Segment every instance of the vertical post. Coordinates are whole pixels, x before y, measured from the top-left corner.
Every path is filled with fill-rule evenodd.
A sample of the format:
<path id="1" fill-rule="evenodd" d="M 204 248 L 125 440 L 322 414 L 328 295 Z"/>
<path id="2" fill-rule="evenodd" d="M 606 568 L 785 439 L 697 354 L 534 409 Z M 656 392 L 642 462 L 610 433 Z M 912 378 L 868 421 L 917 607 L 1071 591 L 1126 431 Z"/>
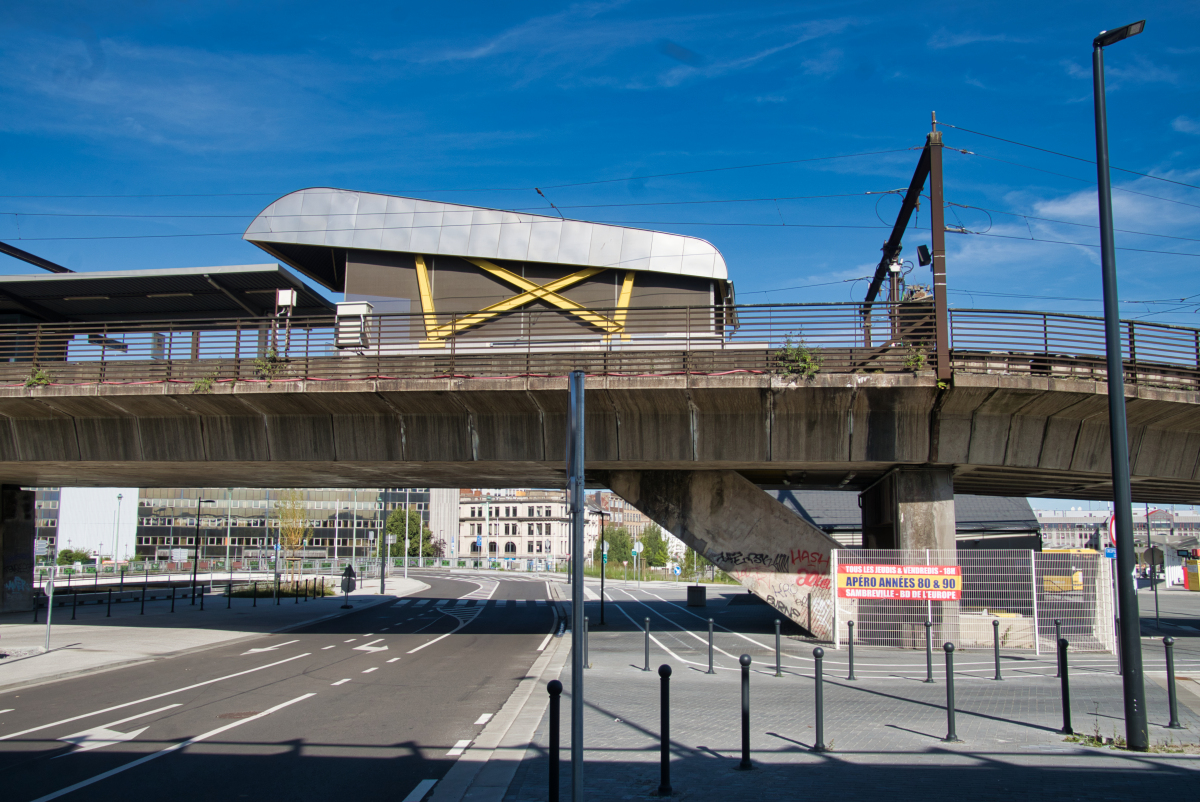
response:
<path id="1" fill-rule="evenodd" d="M 1101 259 L 1106 341 L 1106 378 L 1109 408 L 1110 447 L 1117 556 L 1117 578 L 1123 694 L 1127 744 L 1132 751 L 1144 751 L 1149 747 L 1139 621 L 1136 593 L 1132 578 L 1135 562 L 1132 524 L 1130 470 L 1117 278 L 1113 229 L 1102 44 L 1097 40 L 1093 44 L 1093 69 Z"/>
<path id="2" fill-rule="evenodd" d="M 173 613 L 175 612 L 175 602 L 176 588 L 173 583 L 170 585 L 171 589 L 171 608 L 170 612 Z"/>
<path id="3" fill-rule="evenodd" d="M 823 736 L 824 732 L 823 723 L 823 664 L 824 650 L 820 647 L 815 647 L 813 651 L 814 662 L 815 696 L 814 712 L 815 716 L 815 743 L 811 750 L 815 752 L 823 752 L 827 751 Z"/>
<path id="4" fill-rule="evenodd" d="M 775 644 L 776 660 L 775 677 L 782 677 L 781 664 L 781 636 L 780 631 L 781 623 L 779 619 L 775 619 L 774 625 L 775 627 Z"/>
<path id="5" fill-rule="evenodd" d="M 1061 627 L 1061 619 L 1054 619 L 1055 631 L 1056 657 L 1056 678 L 1060 677 L 1062 673 L 1062 652 L 1059 645 L 1062 640 Z"/>
<path id="6" fill-rule="evenodd" d="M 994 681 L 1002 681 L 1000 658 L 1000 649 L 999 622 L 997 618 L 992 621 L 994 633 L 994 666 L 995 670 Z"/>
<path id="7" fill-rule="evenodd" d="M 252 595 L 253 601 L 252 607 L 257 607 L 257 583 L 255 580 L 253 583 Z"/>
<path id="8" fill-rule="evenodd" d="M 570 390 L 567 445 L 568 467 L 568 493 L 571 509 L 572 626 L 573 633 L 581 633 L 584 626 L 584 581 L 582 556 L 585 542 L 585 409 L 585 375 L 583 371 L 571 371 L 569 378 Z M 583 762 L 584 752 L 583 718 L 584 714 L 584 662 L 581 644 L 575 643 L 572 650 L 572 701 L 572 802 L 582 802 L 584 786 Z"/>
<path id="9" fill-rule="evenodd" d="M 650 618 L 646 617 L 644 620 L 644 650 L 645 654 L 644 671 L 650 671 L 650 666 L 649 658 L 650 650 Z"/>
<path id="10" fill-rule="evenodd" d="M 715 674 L 714 665 L 714 621 L 711 617 L 708 621 L 708 669 L 707 674 Z"/>
<path id="11" fill-rule="evenodd" d="M 1040 641 L 1039 618 L 1037 599 L 1038 591 L 1036 573 L 1036 562 L 1035 553 L 1031 549 L 1030 554 L 1030 567 L 1031 589 L 1033 620 L 1034 632 L 1035 654 L 1040 657 Z"/>
<path id="12" fill-rule="evenodd" d="M 849 670 L 847 680 L 852 681 L 856 680 L 854 673 L 854 621 L 848 621 L 848 630 Z"/>
<path id="13" fill-rule="evenodd" d="M 106 617 L 111 617 L 112 593 L 112 589 L 110 586 L 107 590 L 107 596 Z"/>
<path id="14" fill-rule="evenodd" d="M 949 381 L 952 374 L 949 355 L 949 323 L 946 278 L 946 264 L 942 156 L 942 133 L 934 129 L 927 137 L 927 145 L 930 158 L 930 215 L 932 254 L 932 270 L 935 313 L 936 361 L 937 377 L 939 381 Z M 933 124 L 936 128 L 936 116 Z"/>
<path id="15" fill-rule="evenodd" d="M 750 693 L 749 689 L 751 656 L 743 653 L 739 658 L 741 669 L 741 738 L 742 755 L 738 769 L 747 770 L 752 768 L 750 757 Z"/>
<path id="16" fill-rule="evenodd" d="M 229 580 L 227 587 L 227 609 L 231 609 L 232 591 L 232 580 Z"/>
<path id="17" fill-rule="evenodd" d="M 589 617 L 584 615 L 583 634 L 583 651 L 584 669 L 591 669 L 589 650 Z"/>
<path id="18" fill-rule="evenodd" d="M 556 679 L 548 683 L 547 688 L 550 698 L 549 784 L 548 795 L 549 802 L 559 802 L 560 770 L 560 713 L 561 695 L 563 688 L 562 683 Z"/>
<path id="19" fill-rule="evenodd" d="M 141 593 L 140 610 L 139 615 L 144 615 L 145 599 L 147 586 L 145 581 Z"/>
<path id="20" fill-rule="evenodd" d="M 600 540 L 601 562 L 601 590 L 600 599 L 601 625 L 605 626 L 605 580 L 607 560 L 607 553 L 605 537 L 605 520 L 606 514 L 601 511 L 600 518 Z M 596 500 L 599 502 L 599 495 Z"/>
<path id="21" fill-rule="evenodd" d="M 932 623 L 928 619 L 924 622 L 925 630 L 926 654 L 927 671 L 925 683 L 933 683 L 932 660 L 932 648 L 931 631 Z"/>
<path id="22" fill-rule="evenodd" d="M 76 620 L 76 616 L 78 601 L 78 592 L 76 589 L 73 593 L 72 616 L 72 620 Z M 143 612 L 144 610 L 144 590 L 143 592 Z"/>
<path id="23" fill-rule="evenodd" d="M 204 611 L 205 598 L 206 594 L 204 582 L 199 585 L 200 611 Z"/>
<path id="24" fill-rule="evenodd" d="M 33 623 L 37 624 L 38 620 L 38 616 L 40 608 L 40 597 L 37 593 L 37 589 L 35 589 L 33 603 L 34 601 L 33 610 Z"/>
<path id="25" fill-rule="evenodd" d="M 1067 735 L 1074 734 L 1071 724 L 1069 679 L 1068 654 L 1069 642 L 1064 638 L 1059 638 L 1058 643 L 1058 654 L 1061 673 L 1061 697 L 1063 720 L 1063 726 L 1059 733 Z"/>
<path id="26" fill-rule="evenodd" d="M 664 664 L 659 667 L 658 673 L 660 677 L 660 783 L 657 794 L 661 797 L 666 797 L 672 795 L 672 789 L 670 779 L 670 747 L 669 724 L 669 682 L 672 670 L 669 665 Z"/>
<path id="27" fill-rule="evenodd" d="M 832 612 L 832 619 L 833 645 L 835 649 L 840 649 L 839 614 L 839 609 L 837 593 L 837 583 L 838 549 L 831 550 L 830 569 Z"/>
<path id="28" fill-rule="evenodd" d="M 947 642 L 943 645 L 946 662 L 946 674 L 947 700 L 946 704 L 948 732 L 946 737 L 942 741 L 947 742 L 959 742 L 956 732 L 955 721 L 955 704 L 953 662 L 954 643 Z"/>
<path id="29" fill-rule="evenodd" d="M 1167 673 L 1168 695 L 1170 720 L 1167 726 L 1170 729 L 1181 729 L 1183 725 L 1179 723 L 1173 654 L 1174 638 L 1168 636 L 1163 639 L 1165 650 Z"/>
<path id="30" fill-rule="evenodd" d="M 50 648 L 51 622 L 52 618 L 53 606 L 55 571 L 55 566 L 51 565 L 49 569 L 46 586 L 50 589 L 47 598 L 47 616 L 45 634 L 44 651 L 48 652 Z"/>

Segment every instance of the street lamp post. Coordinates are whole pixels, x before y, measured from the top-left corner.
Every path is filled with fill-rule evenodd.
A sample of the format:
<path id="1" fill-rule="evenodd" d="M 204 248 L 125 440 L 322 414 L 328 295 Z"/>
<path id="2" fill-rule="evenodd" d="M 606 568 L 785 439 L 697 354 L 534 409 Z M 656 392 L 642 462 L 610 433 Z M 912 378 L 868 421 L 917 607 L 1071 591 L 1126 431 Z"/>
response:
<path id="1" fill-rule="evenodd" d="M 194 556 L 193 565 L 192 590 L 190 600 L 191 605 L 195 604 L 198 566 L 200 555 L 200 520 L 202 509 L 202 505 L 206 503 L 215 504 L 215 500 L 209 499 L 197 499 L 197 512 L 195 528 Z"/>
<path id="2" fill-rule="evenodd" d="M 1103 61 L 1104 48 L 1143 31 L 1145 24 L 1145 20 L 1103 32 L 1093 40 L 1093 70 L 1101 257 L 1106 349 L 1106 363 L 1117 562 L 1117 591 L 1120 620 L 1120 645 L 1127 745 L 1131 750 L 1146 751 L 1149 745 L 1137 599 L 1132 575 L 1135 566 L 1126 410 L 1124 391 L 1123 362 L 1113 228 Z"/>
<path id="3" fill-rule="evenodd" d="M 605 625 L 605 579 L 607 559 L 607 549 L 605 539 L 605 518 L 612 513 L 603 512 L 602 508 L 599 512 L 600 520 L 600 546 L 602 563 L 601 564 L 601 583 L 600 606 L 600 625 Z"/>
<path id="4" fill-rule="evenodd" d="M 118 503 L 114 527 L 114 546 L 113 550 L 114 562 L 114 570 L 118 568 L 120 559 L 119 544 L 119 535 L 120 517 L 121 503 L 124 495 L 118 492 L 117 497 Z"/>

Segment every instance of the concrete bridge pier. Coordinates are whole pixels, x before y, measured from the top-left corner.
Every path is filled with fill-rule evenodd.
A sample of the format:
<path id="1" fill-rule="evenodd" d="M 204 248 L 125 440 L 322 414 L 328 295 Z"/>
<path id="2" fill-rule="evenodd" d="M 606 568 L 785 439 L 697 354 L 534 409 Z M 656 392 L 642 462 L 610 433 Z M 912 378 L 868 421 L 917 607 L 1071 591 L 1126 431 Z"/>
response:
<path id="1" fill-rule="evenodd" d="M 732 576 L 787 617 L 820 638 L 831 638 L 833 605 L 829 573 L 831 551 L 839 546 L 836 541 L 789 510 L 736 471 L 614 471 L 589 474 Z"/>
<path id="2" fill-rule="evenodd" d="M 18 485 L 0 485 L 0 612 L 15 612 L 32 610 L 33 600 L 35 519 L 34 492 L 22 490 Z"/>

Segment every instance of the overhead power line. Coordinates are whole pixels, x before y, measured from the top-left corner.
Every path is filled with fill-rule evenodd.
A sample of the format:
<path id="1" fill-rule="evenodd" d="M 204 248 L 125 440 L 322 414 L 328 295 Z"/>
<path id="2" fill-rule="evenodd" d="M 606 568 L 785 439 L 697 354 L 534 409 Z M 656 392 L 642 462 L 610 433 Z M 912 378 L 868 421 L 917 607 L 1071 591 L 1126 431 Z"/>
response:
<path id="1" fill-rule="evenodd" d="M 985 133 L 938 121 L 938 124 L 958 130 L 996 140 L 1073 160 L 1095 165 L 1096 161 L 1076 156 Z M 1200 190 L 1200 186 L 1194 185 L 1179 181 L 1110 165 L 1110 169 L 1126 173 L 1182 186 Z"/>
<path id="2" fill-rule="evenodd" d="M 1028 220 L 1034 220 L 1059 224 L 1098 229 L 1098 225 L 1053 219 L 1026 214 L 994 209 L 966 204 L 947 202 L 946 205 L 965 209 L 974 209 L 987 212 L 1022 218 Z M 1200 242 L 1200 238 L 1196 238 L 1161 234 L 1123 229 L 1113 229 L 1118 232 L 1146 236 L 1196 242 Z"/>

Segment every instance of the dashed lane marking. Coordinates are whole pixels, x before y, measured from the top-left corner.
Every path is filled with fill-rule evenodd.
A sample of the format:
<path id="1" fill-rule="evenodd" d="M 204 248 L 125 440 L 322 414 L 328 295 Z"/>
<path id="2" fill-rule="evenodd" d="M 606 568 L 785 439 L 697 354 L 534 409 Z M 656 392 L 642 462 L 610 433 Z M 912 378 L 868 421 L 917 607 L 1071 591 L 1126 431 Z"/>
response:
<path id="1" fill-rule="evenodd" d="M 333 686 L 339 686 L 350 681 L 350 679 L 346 678 L 330 684 Z"/>
<path id="2" fill-rule="evenodd" d="M 345 640 L 344 643 L 348 643 L 353 642 L 358 639 L 357 638 L 353 638 L 351 639 Z"/>
<path id="3" fill-rule="evenodd" d="M 401 659 L 399 657 L 395 657 L 390 659 L 385 662 L 390 663 L 392 663 L 397 661 Z"/>
<path id="4" fill-rule="evenodd" d="M 553 632 L 548 633 L 537 649 L 538 652 L 542 652 L 546 647 L 549 643 L 553 635 Z"/>
<path id="5" fill-rule="evenodd" d="M 361 673 L 365 673 L 364 674 L 373 672 L 379 669 L 377 668 L 379 667 L 372 667 L 362 671 Z"/>
<path id="6" fill-rule="evenodd" d="M 427 779 L 421 781 L 412 792 L 409 793 L 402 802 L 420 802 L 438 781 L 434 779 Z"/>
<path id="7" fill-rule="evenodd" d="M 466 748 L 471 744 L 471 739 L 460 740 L 455 743 L 454 747 L 449 750 L 446 754 L 446 756 L 458 756 L 462 755 Z"/>
<path id="8" fill-rule="evenodd" d="M 474 723 L 476 725 L 483 725 L 487 723 L 494 715 L 490 713 L 487 713 L 480 716 Z"/>
<path id="9" fill-rule="evenodd" d="M 322 650 L 326 650 L 330 649 L 335 648 L 335 645 L 329 645 L 331 646 L 322 647 Z"/>

